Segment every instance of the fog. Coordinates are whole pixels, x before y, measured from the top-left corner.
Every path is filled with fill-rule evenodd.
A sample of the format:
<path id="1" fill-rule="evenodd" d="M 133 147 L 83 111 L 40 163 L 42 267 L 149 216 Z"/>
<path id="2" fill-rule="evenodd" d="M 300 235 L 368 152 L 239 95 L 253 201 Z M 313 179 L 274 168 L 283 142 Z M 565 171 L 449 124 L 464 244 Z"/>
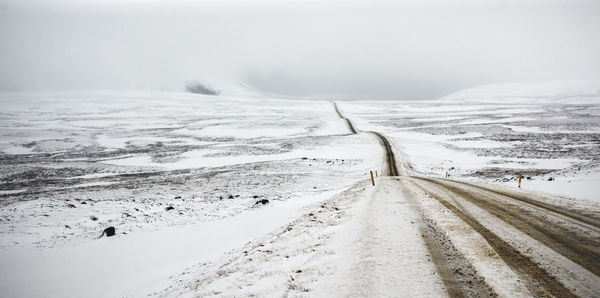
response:
<path id="1" fill-rule="evenodd" d="M 0 91 L 28 91 L 102 89 L 181 90 L 186 81 L 231 82 L 243 81 L 265 91 L 296 96 L 333 95 L 344 97 L 407 99 L 432 99 L 461 89 L 489 83 L 550 81 L 600 78 L 600 2 L 572 0 L 513 1 L 218 1 L 175 2 L 141 1 L 9 1 L 0 2 Z"/>

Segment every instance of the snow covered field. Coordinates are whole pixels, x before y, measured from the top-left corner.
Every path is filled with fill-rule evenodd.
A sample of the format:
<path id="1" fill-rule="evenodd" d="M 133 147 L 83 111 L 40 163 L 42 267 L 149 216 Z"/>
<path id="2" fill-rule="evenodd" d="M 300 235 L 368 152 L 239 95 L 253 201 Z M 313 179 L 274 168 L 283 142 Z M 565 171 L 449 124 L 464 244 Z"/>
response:
<path id="1" fill-rule="evenodd" d="M 187 266 L 218 255 L 270 231 L 298 216 L 303 207 L 334 194 L 368 175 L 368 170 L 379 167 L 382 160 L 380 147 L 372 137 L 363 135 L 347 135 L 347 126 L 337 117 L 330 102 L 306 102 L 259 98 L 215 97 L 176 93 L 69 93 L 4 95 L 0 98 L 3 108 L 0 123 L 2 127 L 2 169 L 0 189 L 0 234 L 1 292 L 12 297 L 51 296 L 91 296 L 106 297 L 146 293 L 173 274 L 180 272 Z M 117 237 L 97 240 L 103 229 L 110 226 L 117 227 Z M 33 281 L 39 282 L 37 287 L 23 286 Z M 256 202 L 264 199 L 270 202 L 265 205 Z"/>
<path id="2" fill-rule="evenodd" d="M 519 85 L 514 84 L 482 87 L 459 92 L 435 101 L 356 101 L 340 103 L 340 108 L 361 129 L 381 132 L 393 138 L 405 161 L 416 173 L 431 176 L 444 177 L 447 170 L 451 178 L 493 182 L 516 186 L 519 174 L 524 176 L 522 189 L 536 190 L 572 198 L 600 202 L 598 194 L 600 175 L 600 84 L 581 83 L 562 86 L 549 84 L 537 86 Z"/>
<path id="3" fill-rule="evenodd" d="M 376 188 L 370 188 L 369 170 L 383 170 L 384 152 L 376 137 L 368 133 L 350 134 L 345 122 L 339 118 L 330 102 L 281 99 L 252 96 L 204 96 L 180 93 L 106 92 L 42 94 L 1 94 L 0 187 L 0 297 L 28 297 L 217 296 L 295 296 L 391 295 L 401 292 L 411 296 L 431 297 L 449 294 L 447 282 L 432 261 L 437 257 L 429 252 L 424 225 L 436 230 L 442 244 L 452 242 L 456 248 L 446 248 L 460 268 L 468 277 L 459 280 L 462 293 L 531 295 L 524 282 L 506 283 L 518 278 L 479 234 L 468 230 L 468 226 L 406 181 L 378 176 Z M 600 87 L 587 85 L 569 89 L 509 88 L 513 93 L 502 94 L 506 87 L 488 87 L 465 91 L 434 101 L 338 101 L 339 110 L 361 131 L 378 131 L 389 137 L 402 156 L 396 158 L 412 176 L 444 177 L 446 170 L 453 179 L 501 184 L 515 189 L 519 173 L 524 176 L 522 190 L 541 191 L 578 200 L 599 202 Z M 97 239 L 104 227 L 115 226 L 118 235 Z M 430 222 L 422 223 L 424 213 L 436 214 Z M 596 275 L 578 283 L 593 285 Z M 476 214 L 486 219 L 484 210 Z"/>

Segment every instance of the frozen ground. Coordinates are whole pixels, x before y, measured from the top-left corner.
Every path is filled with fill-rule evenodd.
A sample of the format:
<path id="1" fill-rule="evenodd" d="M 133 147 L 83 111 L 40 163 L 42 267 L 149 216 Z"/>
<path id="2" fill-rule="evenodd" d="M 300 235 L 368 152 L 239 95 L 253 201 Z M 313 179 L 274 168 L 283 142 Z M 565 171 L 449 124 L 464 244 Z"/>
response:
<path id="1" fill-rule="evenodd" d="M 296 217 L 303 207 L 343 189 L 368 175 L 368 170 L 379 167 L 381 162 L 381 149 L 371 136 L 347 135 L 347 127 L 337 116 L 329 102 L 307 102 L 260 98 L 214 97 L 175 93 L 69 93 L 65 94 L 5 94 L 0 99 L 3 107 L 0 120 L 2 126 L 0 204 L 1 292 L 13 296 L 94 296 L 105 297 L 145 293 L 155 284 L 189 265 L 217 255 L 270 231 Z M 96 240 L 107 226 L 117 227 L 117 238 Z M 26 287 L 33 280 L 40 282 L 37 287 Z M 141 270 L 146 273 L 131 279 L 133 273 Z M 111 282 L 107 288 L 97 280 Z M 270 202 L 265 205 L 256 202 L 264 199 Z"/>
<path id="2" fill-rule="evenodd" d="M 231 296 L 242 297 L 279 297 L 283 296 L 342 297 L 354 296 L 371 297 L 392 297 L 401 293 L 408 297 L 438 297 L 444 295 L 443 287 L 429 256 L 423 253 L 426 249 L 422 241 L 417 217 L 398 185 L 382 176 L 376 180 L 381 186 L 376 188 L 370 187 L 370 181 L 362 181 L 336 196 L 312 208 L 303 216 L 274 232 L 227 255 L 221 260 L 199 264 L 174 277 L 173 285 L 162 292 L 155 293 L 156 296 L 177 297 Z M 393 197 L 385 194 L 401 194 Z"/>
<path id="3" fill-rule="evenodd" d="M 352 134 L 329 102 L 292 100 L 234 95 L 216 97 L 174 93 L 120 93 L 6 94 L 0 96 L 2 136 L 0 143 L 0 296 L 15 297 L 232 296 L 392 296 L 400 292 L 410 297 L 453 296 L 538 296 L 549 289 L 585 296 L 600 292 L 597 264 L 600 208 L 586 200 L 598 202 L 600 131 L 600 88 L 588 85 L 562 88 L 544 86 L 533 88 L 492 86 L 460 92 L 437 101 L 360 101 L 338 102 L 339 109 L 360 130 L 381 132 L 394 143 L 401 172 L 417 176 L 443 177 L 447 170 L 449 177 L 494 187 L 494 192 L 454 182 L 408 177 L 376 177 L 377 187 L 371 187 L 367 171 L 385 169 L 384 151 L 374 135 L 363 132 Z M 118 228 L 116 237 L 96 239 L 108 225 Z M 523 189 L 515 193 L 518 174 L 524 174 Z M 568 197 L 570 200 L 539 195 L 539 191 Z M 543 283 L 532 277 L 531 272 L 548 277 Z M 546 203 L 561 212 L 549 213 Z M 570 243 L 582 243 L 576 247 L 563 247 Z"/>
<path id="4" fill-rule="evenodd" d="M 333 112 L 328 102 L 305 103 L 263 99 L 221 98 L 183 94 L 98 94 L 35 95 L 2 96 L 2 132 L 0 202 L 4 207 L 0 214 L 2 238 L 0 247 L 26 246 L 51 247 L 74 241 L 80 243 L 96 238 L 104 225 L 118 225 L 121 234 L 161 226 L 217 219 L 255 208 L 256 200 L 266 198 L 274 203 L 316 194 L 350 184 L 355 178 L 365 174 L 364 153 L 379 149 L 369 140 L 362 140 L 357 136 L 344 136 L 346 129 Z M 175 208 L 166 212 L 168 205 Z"/>
<path id="5" fill-rule="evenodd" d="M 571 198 L 600 202 L 598 183 L 600 173 L 600 84 L 580 83 L 564 85 L 546 84 L 531 86 L 513 84 L 509 85 L 489 86 L 462 91 L 435 101 L 356 101 L 339 103 L 340 108 L 360 129 L 378 131 L 390 136 L 405 155 L 407 166 L 417 173 L 430 176 L 444 177 L 447 170 L 452 178 L 471 180 L 480 180 L 516 186 L 519 174 L 524 176 L 521 188 L 542 191 Z"/>

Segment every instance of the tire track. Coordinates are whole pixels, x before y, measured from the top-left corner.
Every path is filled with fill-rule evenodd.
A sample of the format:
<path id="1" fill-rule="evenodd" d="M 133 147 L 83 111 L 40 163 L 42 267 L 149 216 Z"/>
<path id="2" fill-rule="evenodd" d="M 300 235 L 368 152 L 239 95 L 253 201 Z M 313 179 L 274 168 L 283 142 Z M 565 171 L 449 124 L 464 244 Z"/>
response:
<path id="1" fill-rule="evenodd" d="M 446 180 L 456 183 L 475 188 L 492 193 L 528 204 L 535 206 L 548 212 L 561 215 L 568 218 L 572 221 L 582 224 L 590 226 L 594 229 L 600 231 L 600 219 L 590 215 L 582 214 L 574 210 L 554 205 L 523 196 L 517 196 L 514 194 L 506 191 L 496 190 L 482 186 L 454 180 Z"/>
<path id="2" fill-rule="evenodd" d="M 548 202 L 543 202 L 531 196 L 520 195 L 454 180 L 450 181 L 423 177 L 409 177 L 399 172 L 393 148 L 390 141 L 381 133 L 373 131 L 367 131 L 377 137 L 384 150 L 387 167 L 387 175 L 392 176 L 407 177 L 410 182 L 428 194 L 463 221 L 486 240 L 508 267 L 518 274 L 532 294 L 539 297 L 575 297 L 569 289 L 529 257 L 521 253 L 501 236 L 496 234 L 463 209 L 459 201 L 463 200 L 481 208 L 547 247 L 597 276 L 600 276 L 600 219 L 591 214 L 569 208 L 557 206 Z M 423 237 L 429 251 L 450 296 L 481 296 L 481 292 L 476 294 L 461 285 L 461 280 L 452 269 L 458 265 L 451 262 L 452 256 L 457 257 L 457 252 L 452 243 L 427 215 L 425 210 L 417 210 L 424 222 Z M 353 133 L 357 132 L 351 121 L 340 113 L 336 103 L 332 102 L 338 116 L 346 122 Z M 479 277 L 475 281 L 484 286 L 488 286 Z M 453 261 L 467 262 L 464 257 L 459 257 Z M 439 189 L 445 194 L 433 193 L 433 188 Z M 458 201 L 448 199 L 457 197 Z"/>
<path id="3" fill-rule="evenodd" d="M 528 257 L 522 254 L 499 236 L 494 233 L 480 223 L 473 217 L 456 206 L 446 199 L 439 195 L 434 193 L 426 187 L 416 183 L 414 184 L 428 194 L 461 219 L 482 236 L 506 264 L 522 278 L 526 283 L 527 288 L 537 297 L 576 297 L 573 293 L 543 269 L 538 266 L 535 262 Z M 429 181 L 424 179 L 421 181 Z"/>
<path id="4" fill-rule="evenodd" d="M 435 221 L 427 216 L 425 210 L 421 208 L 415 198 L 411 199 L 411 195 L 407 193 L 406 197 L 409 198 L 411 208 L 418 214 L 423 221 L 420 228 L 425 245 L 438 274 L 443 283 L 447 293 L 451 297 L 496 297 L 497 295 L 489 285 L 485 283 L 484 279 L 473 267 L 457 249 L 441 228 L 437 225 Z M 367 131 L 376 137 L 384 149 L 387 168 L 387 176 L 402 176 L 398 169 L 393 148 L 390 142 L 383 134 L 373 131 Z M 350 120 L 342 115 L 338 108 L 336 103 L 332 101 L 335 111 L 341 119 L 345 120 L 349 128 L 354 133 L 358 133 Z"/>
<path id="5" fill-rule="evenodd" d="M 521 206 L 506 204 L 484 194 L 476 195 L 466 189 L 462 189 L 430 178 L 416 178 L 426 182 L 435 184 L 491 213 L 491 214 L 508 223 L 522 232 L 537 240 L 553 250 L 600 277 L 600 240 L 597 233 L 589 233 L 586 228 L 581 226 L 582 230 L 574 229 L 567 226 L 550 221 L 544 214 L 529 212 Z"/>
<path id="6" fill-rule="evenodd" d="M 417 199 L 405 191 L 405 195 L 410 207 L 423 221 L 419 228 L 424 242 L 432 261 L 448 295 L 451 297 L 495 297 L 498 295 L 494 291 L 484 280 L 473 266 L 457 248 L 442 228 L 440 228 L 437 222 L 428 216 L 426 211 Z M 400 181 L 402 184 L 407 182 Z"/>

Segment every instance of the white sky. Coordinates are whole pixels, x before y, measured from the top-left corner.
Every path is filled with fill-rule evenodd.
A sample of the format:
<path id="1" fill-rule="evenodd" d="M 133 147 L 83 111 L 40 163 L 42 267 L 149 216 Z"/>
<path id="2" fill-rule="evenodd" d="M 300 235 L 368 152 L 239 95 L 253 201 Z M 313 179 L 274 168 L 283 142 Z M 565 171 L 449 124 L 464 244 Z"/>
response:
<path id="1" fill-rule="evenodd" d="M 600 2 L 579 0 L 431 1 L 195 1 L 170 2 L 136 0 L 128 1 L 58 1 L 0 0 L 0 91 L 92 89 L 125 89 L 176 90 L 189 80 L 242 80 L 268 91 L 297 95 L 342 94 L 404 99 L 435 98 L 460 89 L 491 83 L 583 79 L 600 78 Z"/>

